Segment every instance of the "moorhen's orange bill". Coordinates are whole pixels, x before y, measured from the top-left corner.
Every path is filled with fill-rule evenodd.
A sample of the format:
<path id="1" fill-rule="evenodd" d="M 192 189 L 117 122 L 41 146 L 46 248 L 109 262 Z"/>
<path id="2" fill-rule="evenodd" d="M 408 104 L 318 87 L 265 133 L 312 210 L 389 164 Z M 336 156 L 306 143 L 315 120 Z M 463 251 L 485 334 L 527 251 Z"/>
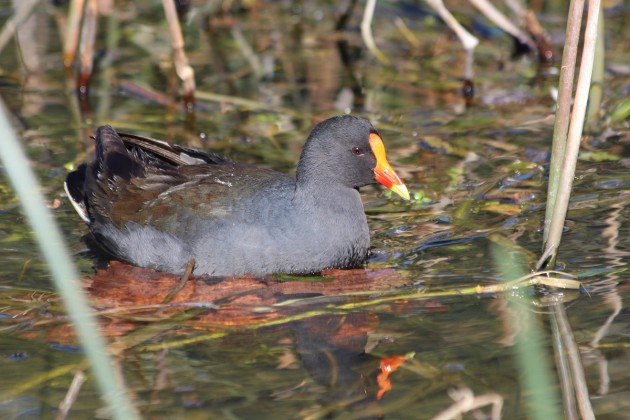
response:
<path id="1" fill-rule="evenodd" d="M 387 161 L 381 137 L 368 121 L 350 116 L 339 116 L 323 121 L 313 129 L 304 147 L 297 167 L 295 179 L 279 172 L 246 164 L 236 163 L 217 155 L 138 136 L 118 133 L 111 126 L 102 126 L 96 130 L 95 161 L 81 165 L 67 176 L 65 187 L 71 202 L 98 242 L 116 257 L 139 266 L 181 274 L 191 257 L 196 260 L 194 274 L 225 275 L 289 273 L 314 273 L 325 269 L 357 266 L 365 260 L 370 246 L 369 230 L 358 188 L 378 182 L 409 200 L 408 190 Z"/>

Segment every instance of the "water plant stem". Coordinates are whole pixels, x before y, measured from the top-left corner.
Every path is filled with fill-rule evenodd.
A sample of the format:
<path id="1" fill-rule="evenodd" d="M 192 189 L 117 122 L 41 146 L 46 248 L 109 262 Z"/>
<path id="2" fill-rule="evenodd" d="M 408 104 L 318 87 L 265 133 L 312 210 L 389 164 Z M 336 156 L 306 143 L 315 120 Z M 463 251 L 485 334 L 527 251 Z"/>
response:
<path id="1" fill-rule="evenodd" d="M 40 3 L 41 0 L 33 0 L 31 1 L 18 4 L 14 15 L 7 21 L 0 32 L 0 54 L 4 49 L 9 41 L 15 34 L 20 25 L 28 19 L 35 10 L 36 6 Z"/>
<path id="2" fill-rule="evenodd" d="M 605 68 L 605 40 L 604 36 L 605 22 L 604 24 L 605 16 L 603 12 L 603 5 L 600 5 L 601 9 L 599 13 L 597 32 L 597 38 L 595 50 L 594 66 L 588 103 L 586 122 L 586 129 L 593 130 L 598 122 L 603 95 L 604 78 Z"/>
<path id="3" fill-rule="evenodd" d="M 469 0 L 470 3 L 481 12 L 484 16 L 498 27 L 515 38 L 521 43 L 529 46 L 534 50 L 536 49 L 536 45 L 529 35 L 515 24 L 488 0 Z"/>
<path id="4" fill-rule="evenodd" d="M 80 370 L 76 372 L 70 387 L 69 388 L 64 399 L 61 403 L 58 408 L 58 412 L 56 416 L 56 420 L 65 420 L 67 417 L 69 412 L 77 397 L 79 392 L 82 385 L 86 379 L 84 372 Z"/>
<path id="5" fill-rule="evenodd" d="M 570 118 L 574 76 L 577 57 L 582 17 L 584 5 L 584 0 L 571 0 L 565 37 L 565 42 L 559 76 L 559 88 L 555 121 L 554 126 L 547 199 L 544 225 L 543 248 L 545 248 L 549 233 L 549 226 L 555 205 L 563 157 L 565 153 L 566 141 Z"/>
<path id="6" fill-rule="evenodd" d="M 582 420 L 594 420 L 595 418 L 591 404 L 579 350 L 574 338 L 563 304 L 559 302 L 553 305 L 553 310 L 552 314 L 554 321 L 557 325 L 560 336 L 566 350 L 566 354 L 568 359 L 573 385 L 577 399 L 577 403 Z"/>
<path id="7" fill-rule="evenodd" d="M 85 0 L 71 0 L 68 9 L 68 16 L 64 42 L 64 66 L 69 69 L 73 64 L 79 42 L 80 30 L 80 26 L 83 15 Z"/>
<path id="8" fill-rule="evenodd" d="M 554 351 L 557 369 L 560 382 L 560 387 L 563 399 L 564 415 L 566 420 L 577 420 L 578 418 L 575 402 L 575 397 L 573 381 L 567 355 L 566 348 L 559 331 L 558 323 L 556 318 L 552 313 L 551 320 L 551 330 L 553 339 Z"/>
<path id="9" fill-rule="evenodd" d="M 371 26 L 373 19 L 376 4 L 376 0 L 367 0 L 363 16 L 360 27 L 363 40 L 368 49 L 382 64 L 387 65 L 391 63 L 389 59 L 376 45 L 372 32 Z"/>
<path id="10" fill-rule="evenodd" d="M 517 331 L 515 343 L 515 355 L 519 368 L 521 381 L 528 401 L 529 418 L 540 420 L 557 419 L 561 418 L 558 408 L 558 400 L 551 374 L 552 370 L 550 362 L 546 356 L 548 352 L 543 346 L 544 336 L 539 321 L 533 313 L 518 300 L 511 298 L 510 302 L 513 309 L 511 318 L 511 326 Z M 519 252 L 507 240 L 497 240 L 492 245 L 492 256 L 496 270 L 501 278 L 506 282 L 523 276 L 526 271 Z"/>
<path id="11" fill-rule="evenodd" d="M 188 58 L 185 52 L 185 44 L 179 20 L 176 9 L 175 4 L 172 0 L 163 0 L 162 3 L 167 20 L 170 34 L 173 52 L 173 56 L 176 72 L 182 82 L 183 93 L 188 111 L 192 111 L 190 107 L 194 101 L 195 87 L 196 89 L 194 70 L 189 64 Z"/>
<path id="12" fill-rule="evenodd" d="M 479 42 L 478 39 L 462 26 L 446 7 L 442 0 L 426 0 L 427 4 L 438 13 L 440 17 L 445 23 L 456 35 L 459 39 L 465 51 L 466 55 L 465 60 L 464 79 L 472 81 L 474 74 L 474 69 L 473 65 L 474 61 L 474 51 Z"/>
<path id="13" fill-rule="evenodd" d="M 549 224 L 549 232 L 545 242 L 545 251 L 552 250 L 550 262 L 553 266 L 557 254 L 557 250 L 561 240 L 562 232 L 567 211 L 578 155 L 584 123 L 586 109 L 590 87 L 597 36 L 597 28 L 600 9 L 600 0 L 589 0 L 588 16 L 584 36 L 584 44 L 571 119 L 567 136 L 566 147 L 563 154 L 562 166 L 558 182 L 553 210 Z"/>
<path id="14" fill-rule="evenodd" d="M 61 234 L 50 213 L 44 205 L 44 200 L 39 184 L 21 147 L 9 120 L 4 103 L 0 102 L 0 131 L 3 143 L 0 153 L 0 159 L 17 195 L 20 199 L 25 214 L 36 236 L 40 249 L 48 264 L 56 287 L 63 299 L 70 318 L 80 340 L 81 345 L 89 361 L 102 395 L 114 418 L 119 419 L 137 418 L 135 410 L 127 396 L 123 384 L 116 380 L 112 362 L 107 353 L 107 348 L 104 340 L 97 332 L 97 324 L 78 280 L 79 274 L 70 257 Z"/>
<path id="15" fill-rule="evenodd" d="M 114 59 L 114 55 L 117 50 L 121 34 L 120 33 L 119 17 L 116 11 L 112 10 L 102 14 L 106 20 L 105 26 L 106 30 L 106 52 L 101 62 L 100 68 L 101 74 L 101 80 L 98 92 L 98 102 L 95 115 L 95 119 L 99 125 L 108 119 L 111 111 L 112 95 L 112 88 L 115 71 L 113 67 Z"/>
<path id="16" fill-rule="evenodd" d="M 96 0 L 87 0 L 87 4 L 85 8 L 83 23 L 81 30 L 81 38 L 79 47 L 80 53 L 80 60 L 79 93 L 84 96 L 87 96 L 87 90 L 89 85 L 89 81 L 92 75 L 94 59 L 96 36 L 98 29 L 98 24 L 99 12 Z"/>

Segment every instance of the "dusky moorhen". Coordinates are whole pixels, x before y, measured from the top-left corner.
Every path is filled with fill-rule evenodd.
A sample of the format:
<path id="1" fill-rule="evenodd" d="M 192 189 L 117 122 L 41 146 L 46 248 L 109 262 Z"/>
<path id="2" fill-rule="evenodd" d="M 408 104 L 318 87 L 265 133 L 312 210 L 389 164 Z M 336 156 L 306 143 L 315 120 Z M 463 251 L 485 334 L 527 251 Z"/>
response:
<path id="1" fill-rule="evenodd" d="M 180 274 L 193 256 L 195 263 L 194 273 L 221 276 L 248 274 L 313 273 L 324 269 L 352 267 L 362 263 L 367 256 L 370 244 L 369 230 L 358 188 L 378 182 L 409 200 L 408 190 L 387 161 L 381 137 L 368 121 L 352 116 L 337 116 L 315 125 L 303 149 L 294 178 L 275 171 L 247 164 L 236 163 L 217 155 L 138 136 L 118 133 L 110 126 L 99 127 L 96 132 L 95 161 L 81 165 L 67 176 L 65 187 L 72 204 L 100 244 L 117 258 L 135 265 Z"/>

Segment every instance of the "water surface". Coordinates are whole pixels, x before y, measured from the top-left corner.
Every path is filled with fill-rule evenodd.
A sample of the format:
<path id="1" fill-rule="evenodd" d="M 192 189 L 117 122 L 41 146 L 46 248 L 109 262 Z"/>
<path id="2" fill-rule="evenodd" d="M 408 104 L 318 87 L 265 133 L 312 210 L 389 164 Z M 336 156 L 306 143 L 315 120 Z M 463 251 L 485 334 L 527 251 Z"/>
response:
<path id="1" fill-rule="evenodd" d="M 199 91 L 195 115 L 185 114 L 176 93 L 180 86 L 170 62 L 166 27 L 157 5 L 119 4 L 120 21 L 102 21 L 95 72 L 87 100 L 79 103 L 73 89 L 77 76 L 63 71 L 58 9 L 42 7 L 21 30 L 19 47 L 13 42 L 0 56 L 0 91 L 87 285 L 98 264 L 81 239 L 88 232 L 65 197 L 62 184 L 67 172 L 94 153 L 89 135 L 104 122 L 124 131 L 162 138 L 290 173 L 314 122 L 347 111 L 370 119 L 383 136 L 391 161 L 415 198 L 408 204 L 377 187 L 364 188 L 363 196 L 372 234 L 372 252 L 366 272 L 328 273 L 323 277 L 250 279 L 236 284 L 243 289 L 219 298 L 212 294 L 217 281 L 197 280 L 198 293 L 180 299 L 197 306 L 121 311 L 114 307 L 154 303 L 142 288 L 152 281 L 121 269 L 96 277 L 90 291 L 95 307 L 104 311 L 101 327 L 113 344 L 125 349 L 116 359 L 141 413 L 146 416 L 199 418 L 362 417 L 429 418 L 453 404 L 447 391 L 467 387 L 477 395 L 496 392 L 504 398 L 504 418 L 527 418 L 529 406 L 513 347 L 520 328 L 509 321 L 512 306 L 501 294 L 450 293 L 501 282 L 489 251 L 499 236 L 519 247 L 530 268 L 540 253 L 557 66 L 539 69 L 534 56 L 510 60 L 510 40 L 490 29 L 477 51 L 475 103 L 467 109 L 459 93 L 463 58 L 460 47 L 434 18 L 415 6 L 380 5 L 374 25 L 379 45 L 395 62 L 393 68 L 380 65 L 363 47 L 358 30 L 360 11 L 356 10 L 346 33 L 333 33 L 337 9 L 327 3 L 273 3 L 203 19 L 203 9 L 193 9 L 184 32 Z M 628 295 L 628 207 L 630 185 L 627 120 L 603 125 L 583 139 L 585 153 L 580 160 L 558 265 L 583 280 L 585 291 L 564 293 L 563 300 L 580 353 L 597 418 L 621 418 L 629 408 L 628 318 L 622 302 Z M 22 418 L 53 416 L 82 360 L 45 266 L 6 179 L 0 179 L 0 321 L 1 417 Z M 623 50 L 625 10 L 619 6 L 608 13 L 607 32 L 608 49 L 604 112 L 612 112 L 628 95 L 628 51 Z M 543 330 L 542 357 L 554 364 L 548 302 L 531 287 L 518 296 Z M 92 380 L 86 381 L 70 414 L 79 418 L 106 415 Z M 392 388 L 378 399 L 380 360 L 414 355 L 390 377 Z M 546 11 L 541 15 L 559 57 L 564 25 L 562 16 Z M 420 40 L 420 48 L 408 45 L 392 21 L 401 15 Z M 118 25 L 118 46 L 107 50 L 108 37 Z M 462 9 L 470 24 L 488 28 L 468 10 Z M 156 275 L 152 288 L 174 285 Z M 256 54 L 244 54 L 240 34 Z M 421 291 L 444 293 L 430 298 L 417 297 Z M 559 395 L 556 371 L 551 371 L 555 393 Z M 218 101 L 210 93 L 230 96 Z"/>

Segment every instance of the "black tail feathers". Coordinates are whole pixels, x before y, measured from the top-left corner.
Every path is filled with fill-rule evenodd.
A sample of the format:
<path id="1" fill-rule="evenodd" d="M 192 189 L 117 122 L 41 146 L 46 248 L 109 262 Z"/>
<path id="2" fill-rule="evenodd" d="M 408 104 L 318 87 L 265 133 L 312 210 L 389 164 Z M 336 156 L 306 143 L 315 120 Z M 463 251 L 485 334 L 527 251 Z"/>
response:
<path id="1" fill-rule="evenodd" d="M 106 125 L 98 128 L 95 135 L 96 145 L 96 172 L 112 180 L 117 176 L 125 180 L 129 180 L 134 177 L 139 177 L 144 175 L 144 170 L 140 163 L 133 159 L 129 153 L 122 139 L 118 134 L 111 126 Z"/>

